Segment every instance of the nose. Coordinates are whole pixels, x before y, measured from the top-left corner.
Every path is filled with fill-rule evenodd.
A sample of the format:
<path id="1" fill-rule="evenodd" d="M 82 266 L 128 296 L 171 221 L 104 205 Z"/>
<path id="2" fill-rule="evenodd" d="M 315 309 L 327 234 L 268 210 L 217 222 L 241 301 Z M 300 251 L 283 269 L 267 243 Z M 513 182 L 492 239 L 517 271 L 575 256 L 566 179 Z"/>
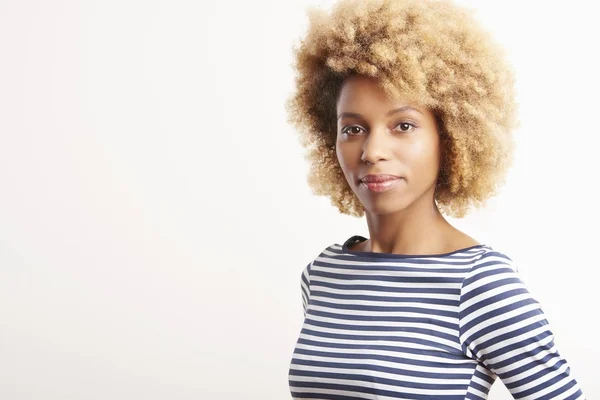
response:
<path id="1" fill-rule="evenodd" d="M 362 145 L 362 150 L 361 161 L 367 163 L 374 164 L 381 160 L 386 159 L 389 148 L 387 141 L 388 137 L 388 134 L 385 128 L 373 128 L 366 137 Z"/>

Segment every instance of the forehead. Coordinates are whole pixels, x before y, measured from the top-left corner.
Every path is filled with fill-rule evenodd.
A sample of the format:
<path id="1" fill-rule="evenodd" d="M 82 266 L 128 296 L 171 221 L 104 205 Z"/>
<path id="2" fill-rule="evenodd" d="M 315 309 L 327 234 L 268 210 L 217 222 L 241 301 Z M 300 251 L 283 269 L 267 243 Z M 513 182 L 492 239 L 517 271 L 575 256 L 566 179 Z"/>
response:
<path id="1" fill-rule="evenodd" d="M 426 108 L 413 101 L 408 97 L 395 99 L 388 96 L 384 89 L 376 79 L 360 75 L 351 75 L 344 80 L 341 86 L 336 105 L 337 112 L 350 111 L 368 110 L 370 109 L 384 111 L 405 106 L 409 106 L 424 113 L 426 112 Z"/>

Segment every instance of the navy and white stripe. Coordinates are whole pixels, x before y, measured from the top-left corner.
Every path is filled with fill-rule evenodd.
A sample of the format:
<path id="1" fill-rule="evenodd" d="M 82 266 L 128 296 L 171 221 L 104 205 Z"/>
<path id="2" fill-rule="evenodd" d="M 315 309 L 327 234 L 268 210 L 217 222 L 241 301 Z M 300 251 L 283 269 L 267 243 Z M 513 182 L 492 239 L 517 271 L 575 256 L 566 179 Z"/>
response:
<path id="1" fill-rule="evenodd" d="M 533 298 L 517 275 L 515 263 L 508 257 L 486 245 L 479 245 L 440 255 L 407 255 L 350 251 L 351 242 L 365 239 L 355 234 L 342 245 L 335 244 L 328 247 L 302 270 L 300 282 L 304 321 L 289 367 L 289 385 L 293 399 L 321 399 L 342 400 L 365 399 L 439 399 L 446 400 L 485 399 L 497 375 L 516 399 L 584 399 L 583 395 L 566 362 L 557 351 L 549 325 L 538 302 Z"/>

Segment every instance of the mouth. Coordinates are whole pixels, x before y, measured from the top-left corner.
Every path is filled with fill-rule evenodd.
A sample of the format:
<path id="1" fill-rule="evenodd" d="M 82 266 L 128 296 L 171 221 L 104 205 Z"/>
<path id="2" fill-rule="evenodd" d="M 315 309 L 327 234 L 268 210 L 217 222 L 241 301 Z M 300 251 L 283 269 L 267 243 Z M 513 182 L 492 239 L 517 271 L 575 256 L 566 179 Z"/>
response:
<path id="1" fill-rule="evenodd" d="M 359 179 L 360 182 L 369 183 L 378 183 L 401 178 L 401 177 L 394 175 L 382 173 L 378 173 L 380 174 L 368 174 Z"/>
<path id="2" fill-rule="evenodd" d="M 379 193 L 387 191 L 392 189 L 399 185 L 403 179 L 398 177 L 390 178 L 383 180 L 376 181 L 370 180 L 360 180 L 360 186 L 364 187 L 370 191 Z"/>

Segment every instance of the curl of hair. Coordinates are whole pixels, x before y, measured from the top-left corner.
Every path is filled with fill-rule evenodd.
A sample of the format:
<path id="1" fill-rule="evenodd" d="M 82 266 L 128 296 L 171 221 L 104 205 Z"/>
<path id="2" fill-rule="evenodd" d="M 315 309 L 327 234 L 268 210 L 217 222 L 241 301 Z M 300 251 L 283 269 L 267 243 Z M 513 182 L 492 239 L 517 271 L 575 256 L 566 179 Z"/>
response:
<path id="1" fill-rule="evenodd" d="M 513 160 L 514 141 L 511 132 L 518 127 L 514 71 L 506 61 L 504 49 L 475 20 L 472 9 L 458 6 L 449 0 L 338 0 L 329 13 L 314 7 L 308 9 L 309 26 L 305 38 L 294 47 L 295 91 L 285 102 L 289 122 L 296 127 L 310 167 L 307 181 L 314 194 L 328 196 L 341 213 L 359 217 L 364 215 L 364 208 L 346 181 L 336 156 L 336 104 L 343 80 L 354 73 L 375 78 L 388 96 L 428 107 L 436 117 L 443 155 L 435 190 L 435 199 L 441 212 L 459 218 L 464 216 L 472 205 L 480 206 L 497 193 Z"/>

